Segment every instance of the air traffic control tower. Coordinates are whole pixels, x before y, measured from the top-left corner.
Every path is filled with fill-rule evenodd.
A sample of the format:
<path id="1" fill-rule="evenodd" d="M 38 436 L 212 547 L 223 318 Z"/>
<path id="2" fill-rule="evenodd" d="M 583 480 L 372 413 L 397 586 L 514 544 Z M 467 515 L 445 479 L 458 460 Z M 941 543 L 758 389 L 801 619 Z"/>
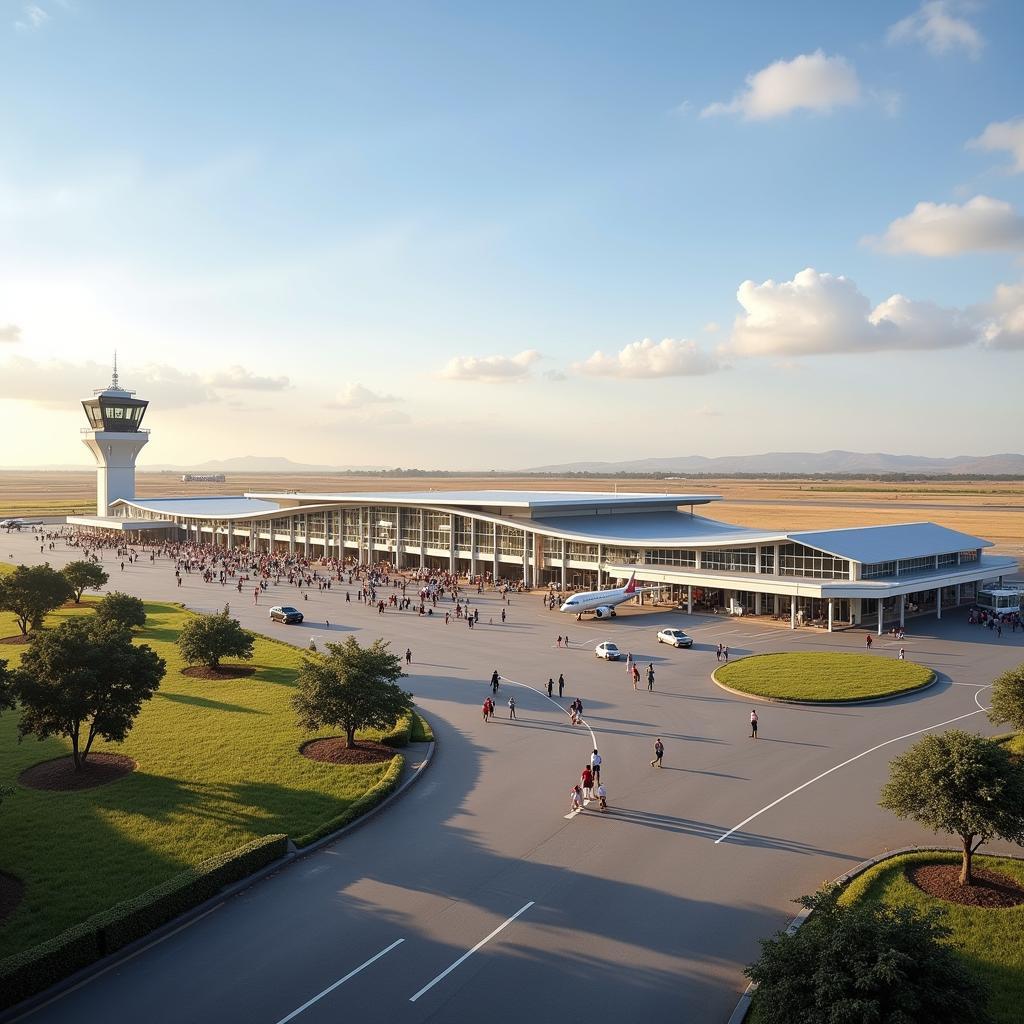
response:
<path id="1" fill-rule="evenodd" d="M 94 392 L 94 397 L 83 401 L 82 405 L 90 425 L 82 430 L 84 444 L 90 449 L 97 463 L 97 516 L 109 516 L 109 504 L 119 498 L 135 498 L 135 462 L 138 454 L 149 439 L 147 430 L 141 429 L 141 423 L 148 405 L 147 401 L 136 398 L 135 393 L 120 388 L 115 357 L 112 381 L 108 388 Z"/>

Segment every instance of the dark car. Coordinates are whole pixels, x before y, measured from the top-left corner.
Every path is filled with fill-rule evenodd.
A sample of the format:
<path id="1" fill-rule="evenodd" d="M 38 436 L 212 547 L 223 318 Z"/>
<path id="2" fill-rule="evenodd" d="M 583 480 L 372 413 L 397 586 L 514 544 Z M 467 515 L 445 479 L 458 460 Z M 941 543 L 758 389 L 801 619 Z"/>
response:
<path id="1" fill-rule="evenodd" d="M 281 622 L 287 624 L 301 624 L 304 620 L 304 616 L 298 609 L 288 606 L 276 606 L 270 609 L 269 615 L 271 620 Z"/>

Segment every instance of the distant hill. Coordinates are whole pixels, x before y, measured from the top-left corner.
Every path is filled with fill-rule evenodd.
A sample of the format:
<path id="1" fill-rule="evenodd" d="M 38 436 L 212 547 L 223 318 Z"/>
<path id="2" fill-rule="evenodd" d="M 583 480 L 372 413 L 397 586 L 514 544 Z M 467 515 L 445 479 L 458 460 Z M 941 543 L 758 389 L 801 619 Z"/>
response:
<path id="1" fill-rule="evenodd" d="M 562 473 L 668 473 L 691 474 L 772 473 L 845 474 L 886 473 L 1009 475 L 1024 475 L 1024 455 L 1012 453 L 943 458 L 834 450 L 825 452 L 779 452 L 741 456 L 707 457 L 694 455 L 665 458 L 649 458 L 613 462 L 607 461 L 576 462 L 535 467 L 527 472 Z"/>

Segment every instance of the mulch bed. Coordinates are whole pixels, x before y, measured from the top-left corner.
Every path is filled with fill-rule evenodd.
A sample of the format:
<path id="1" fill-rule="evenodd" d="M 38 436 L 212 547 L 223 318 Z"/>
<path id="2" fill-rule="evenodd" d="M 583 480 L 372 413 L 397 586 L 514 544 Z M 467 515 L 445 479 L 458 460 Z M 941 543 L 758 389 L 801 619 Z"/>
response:
<path id="1" fill-rule="evenodd" d="M 199 666 L 192 666 L 182 670 L 181 674 L 193 678 L 213 680 L 223 680 L 241 678 L 252 675 L 256 672 L 256 668 L 251 666 L 223 665 L 216 669 L 201 665 Z"/>
<path id="2" fill-rule="evenodd" d="M 358 746 L 351 749 L 345 748 L 345 737 L 331 737 L 308 741 L 300 746 L 300 754 L 312 760 L 335 764 L 370 764 L 390 761 L 397 753 L 394 749 L 378 742 L 367 740 L 358 741 Z"/>
<path id="3" fill-rule="evenodd" d="M 131 773 L 136 767 L 136 762 L 127 756 L 107 753 L 90 753 L 81 772 L 75 772 L 73 758 L 69 756 L 43 762 L 25 769 L 18 777 L 19 783 L 30 788 L 51 791 L 75 791 L 93 788 L 113 782 Z"/>
<path id="4" fill-rule="evenodd" d="M 21 633 L 17 635 L 3 638 L 0 638 L 0 644 L 11 645 L 29 644 L 31 638 L 31 634 L 22 635 Z"/>
<path id="5" fill-rule="evenodd" d="M 1013 879 L 1003 874 L 975 866 L 972 871 L 974 882 L 968 886 L 961 886 L 958 880 L 962 864 L 957 863 L 924 864 L 914 865 L 908 868 L 906 873 L 910 881 L 929 896 L 962 905 L 993 909 L 1008 908 L 1024 904 L 1024 889 Z"/>
<path id="6" fill-rule="evenodd" d="M 24 894 L 24 885 L 17 877 L 0 872 L 0 921 L 6 919 L 19 905 Z"/>

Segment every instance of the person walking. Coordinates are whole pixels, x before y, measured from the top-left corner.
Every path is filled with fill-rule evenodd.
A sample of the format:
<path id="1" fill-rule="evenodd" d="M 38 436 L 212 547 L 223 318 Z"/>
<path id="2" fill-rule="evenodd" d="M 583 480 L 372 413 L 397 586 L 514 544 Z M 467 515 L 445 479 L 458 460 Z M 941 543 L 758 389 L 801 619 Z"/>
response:
<path id="1" fill-rule="evenodd" d="M 905 649 L 901 647 L 898 654 L 898 660 L 903 661 L 905 660 Z"/>
<path id="2" fill-rule="evenodd" d="M 513 720 L 517 720 L 516 711 L 516 703 L 514 695 L 511 695 L 508 701 L 509 713 L 509 719 Z"/>
<path id="3" fill-rule="evenodd" d="M 635 662 L 632 669 L 633 681 L 633 686 L 634 690 L 638 689 L 638 685 L 640 680 L 640 670 L 637 664 Z"/>
<path id="4" fill-rule="evenodd" d="M 729 660 L 729 650 L 728 646 L 723 646 L 723 659 L 726 664 Z"/>
<path id="5" fill-rule="evenodd" d="M 405 660 L 407 665 L 411 664 L 412 656 L 411 648 L 407 648 L 405 655 Z"/>
<path id="6" fill-rule="evenodd" d="M 554 683 L 553 678 L 549 677 L 547 684 L 547 695 L 550 699 L 553 693 Z"/>
<path id="7" fill-rule="evenodd" d="M 866 647 L 870 650 L 873 643 L 873 638 L 869 633 L 866 637 Z"/>
<path id="8" fill-rule="evenodd" d="M 719 643 L 716 650 L 716 661 L 721 661 L 722 654 L 723 650 L 723 644 Z"/>
<path id="9" fill-rule="evenodd" d="M 592 771 L 589 764 L 583 766 L 581 774 L 580 782 L 583 792 L 584 800 L 588 800 L 593 798 L 592 790 L 594 779 Z"/>
<path id="10" fill-rule="evenodd" d="M 564 686 L 564 675 L 560 673 L 558 681 L 558 686 L 559 698 L 562 698 L 563 694 Z"/>
<path id="11" fill-rule="evenodd" d="M 569 812 L 571 814 L 583 810 L 582 795 L 582 791 L 578 783 L 571 789 L 571 800 Z"/>
<path id="12" fill-rule="evenodd" d="M 498 691 L 500 683 L 500 677 L 496 670 L 492 671 L 491 684 L 492 693 L 496 695 Z"/>
<path id="13" fill-rule="evenodd" d="M 603 812 L 607 810 L 607 803 L 606 798 L 607 794 L 605 786 L 603 784 L 599 784 L 596 788 L 596 794 L 599 804 L 599 809 Z"/>
<path id="14" fill-rule="evenodd" d="M 757 739 L 758 729 L 758 715 L 756 709 L 752 709 L 750 715 L 750 723 L 751 729 L 750 738 Z"/>
<path id="15" fill-rule="evenodd" d="M 648 692 L 653 691 L 654 686 L 655 672 L 653 663 L 649 663 L 646 675 Z"/>
<path id="16" fill-rule="evenodd" d="M 662 762 L 664 751 L 664 746 L 660 738 L 657 738 L 654 746 L 655 758 L 650 762 L 652 767 L 654 766 L 663 767 Z"/>
<path id="17" fill-rule="evenodd" d="M 595 748 L 592 752 L 590 763 L 592 772 L 594 779 L 597 783 L 600 783 L 602 758 L 597 749 Z"/>
<path id="18" fill-rule="evenodd" d="M 559 634 L 557 637 L 556 642 L 556 646 L 561 649 L 562 643 L 562 636 Z"/>
<path id="19" fill-rule="evenodd" d="M 482 712 L 484 723 L 486 724 L 489 718 L 490 704 L 490 698 L 485 698 L 482 707 Z"/>

